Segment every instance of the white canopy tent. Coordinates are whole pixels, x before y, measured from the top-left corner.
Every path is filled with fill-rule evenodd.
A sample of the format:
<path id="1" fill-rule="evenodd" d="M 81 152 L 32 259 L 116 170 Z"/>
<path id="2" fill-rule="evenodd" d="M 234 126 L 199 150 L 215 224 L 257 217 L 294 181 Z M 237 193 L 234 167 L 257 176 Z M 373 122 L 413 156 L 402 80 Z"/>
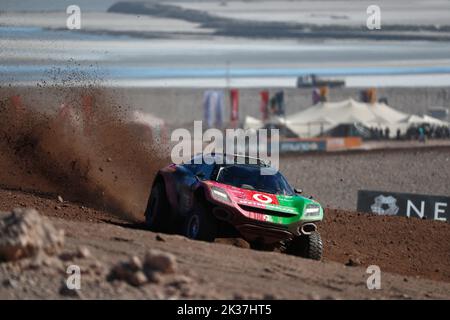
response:
<path id="1" fill-rule="evenodd" d="M 256 118 L 250 116 L 246 116 L 244 122 L 244 129 L 258 129 L 264 126 L 264 122 Z"/>
<path id="2" fill-rule="evenodd" d="M 324 102 L 317 104 L 283 119 L 278 118 L 273 121 L 286 125 L 292 131 L 301 137 L 312 137 L 317 136 L 334 128 L 343 124 L 359 126 L 367 128 L 389 129 L 391 137 L 395 135 L 397 130 L 400 130 L 403 134 L 411 124 L 418 123 L 422 124 L 427 123 L 433 125 L 448 125 L 448 123 L 442 121 L 428 116 L 421 117 L 404 113 L 390 107 L 383 103 L 370 104 L 356 101 L 350 98 L 339 102 Z M 262 127 L 264 124 L 259 120 L 251 117 L 247 117 L 245 123 L 245 127 L 250 128 Z"/>
<path id="3" fill-rule="evenodd" d="M 410 124 L 410 125 L 415 124 L 422 124 L 423 122 L 423 118 L 417 115 L 411 114 L 413 115 L 410 115 L 400 121 L 401 123 Z"/>
<path id="4" fill-rule="evenodd" d="M 425 115 L 421 118 L 423 118 L 423 123 L 425 123 L 438 126 L 448 126 L 449 124 L 449 123 L 436 118 L 432 117 L 428 115 Z"/>
<path id="5" fill-rule="evenodd" d="M 408 125 L 417 125 L 428 124 L 434 126 L 449 126 L 449 123 L 436 118 L 432 117 L 428 115 L 420 116 L 414 115 L 410 115 L 404 119 L 399 122 Z"/>
<path id="6" fill-rule="evenodd" d="M 382 103 L 371 104 L 359 102 L 352 99 L 348 99 L 340 102 L 324 102 L 297 113 L 291 116 L 286 119 L 286 125 L 293 131 L 302 137 L 309 137 L 316 136 L 337 126 L 343 124 L 350 124 L 361 125 L 368 128 L 373 127 L 385 129 L 389 127 L 391 134 L 399 127 L 397 124 L 400 120 L 406 118 L 408 115 L 398 111 Z"/>

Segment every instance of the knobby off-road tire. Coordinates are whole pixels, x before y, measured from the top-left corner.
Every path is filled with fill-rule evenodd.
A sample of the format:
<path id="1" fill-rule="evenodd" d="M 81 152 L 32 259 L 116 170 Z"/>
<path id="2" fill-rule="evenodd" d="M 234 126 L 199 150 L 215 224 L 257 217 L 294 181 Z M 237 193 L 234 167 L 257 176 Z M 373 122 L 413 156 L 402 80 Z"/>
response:
<path id="1" fill-rule="evenodd" d="M 166 232 L 170 231 L 170 210 L 165 188 L 163 183 L 157 182 L 153 187 L 149 199 L 147 207 L 145 214 L 145 221 L 148 228 L 153 231 L 158 232 Z"/>
<path id="2" fill-rule="evenodd" d="M 320 234 L 318 232 L 314 232 L 309 235 L 302 235 L 293 239 L 289 244 L 287 249 L 287 253 L 298 256 L 314 260 L 321 260 L 323 253 L 323 245 Z"/>
<path id="3" fill-rule="evenodd" d="M 184 229 L 184 235 L 191 239 L 213 242 L 217 234 L 218 228 L 218 222 L 214 215 L 210 212 L 205 204 L 198 203 L 192 211 L 186 218 Z"/>

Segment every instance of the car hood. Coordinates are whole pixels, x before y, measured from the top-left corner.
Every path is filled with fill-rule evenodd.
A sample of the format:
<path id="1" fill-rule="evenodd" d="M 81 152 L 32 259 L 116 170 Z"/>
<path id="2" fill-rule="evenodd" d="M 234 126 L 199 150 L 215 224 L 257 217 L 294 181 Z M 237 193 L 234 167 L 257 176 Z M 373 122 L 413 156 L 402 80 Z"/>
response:
<path id="1" fill-rule="evenodd" d="M 212 181 L 208 181 L 209 185 L 221 188 L 225 190 L 233 202 L 239 205 L 244 206 L 259 208 L 293 214 L 302 214 L 305 206 L 311 204 L 320 206 L 317 202 L 299 195 L 292 195 L 292 196 L 272 194 L 264 192 L 252 190 L 244 189 Z"/>

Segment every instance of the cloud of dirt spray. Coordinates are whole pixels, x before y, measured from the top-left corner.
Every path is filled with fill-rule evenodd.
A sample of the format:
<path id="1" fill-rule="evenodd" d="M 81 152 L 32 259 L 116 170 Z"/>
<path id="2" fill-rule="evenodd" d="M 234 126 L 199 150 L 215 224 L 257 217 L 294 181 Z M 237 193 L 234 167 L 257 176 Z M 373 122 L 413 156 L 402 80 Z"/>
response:
<path id="1" fill-rule="evenodd" d="M 164 141 L 163 128 L 161 122 L 148 115 L 141 114 L 115 103 L 114 98 L 105 91 L 97 88 L 61 89 L 53 88 L 53 93 L 24 101 L 23 97 L 27 96 L 26 90 L 19 90 L 23 94 L 1 92 L 0 144 L 0 183 L 9 187 L 17 187 L 33 191 L 57 193 L 70 200 L 107 209 L 130 219 L 142 219 L 152 180 L 157 170 L 168 162 L 168 148 Z"/>

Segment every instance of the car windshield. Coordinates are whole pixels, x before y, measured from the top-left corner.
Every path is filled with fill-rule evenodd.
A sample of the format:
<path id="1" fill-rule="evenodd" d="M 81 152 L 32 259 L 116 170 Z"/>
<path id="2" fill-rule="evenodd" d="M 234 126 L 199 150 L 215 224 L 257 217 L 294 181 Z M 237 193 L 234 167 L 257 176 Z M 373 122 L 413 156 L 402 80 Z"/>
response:
<path id="1" fill-rule="evenodd" d="M 220 168 L 216 180 L 217 182 L 241 188 L 275 194 L 290 195 L 294 194 L 293 190 L 283 176 L 278 171 L 273 175 L 260 175 L 260 167 L 256 166 L 240 165 L 233 165 Z"/>

